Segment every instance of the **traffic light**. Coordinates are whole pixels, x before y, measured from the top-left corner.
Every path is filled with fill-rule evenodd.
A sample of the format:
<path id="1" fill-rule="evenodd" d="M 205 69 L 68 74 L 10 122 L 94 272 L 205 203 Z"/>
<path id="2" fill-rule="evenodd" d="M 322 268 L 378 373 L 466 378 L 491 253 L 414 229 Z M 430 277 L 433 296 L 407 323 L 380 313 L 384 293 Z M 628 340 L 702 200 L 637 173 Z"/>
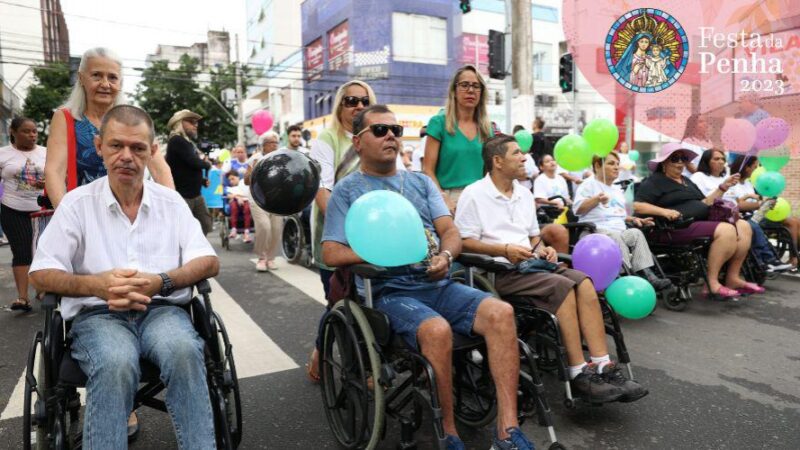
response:
<path id="1" fill-rule="evenodd" d="M 460 10 L 465 14 L 470 12 L 471 10 L 470 0 L 460 0 Z"/>
<path id="2" fill-rule="evenodd" d="M 505 35 L 502 31 L 490 30 L 488 38 L 489 62 L 489 72 L 490 78 L 502 80 L 506 77 L 505 50 Z"/>
<path id="3" fill-rule="evenodd" d="M 559 74 L 559 84 L 563 93 L 571 92 L 574 88 L 573 84 L 574 82 L 574 70 L 573 57 L 570 52 L 565 54 L 560 57 Z"/>

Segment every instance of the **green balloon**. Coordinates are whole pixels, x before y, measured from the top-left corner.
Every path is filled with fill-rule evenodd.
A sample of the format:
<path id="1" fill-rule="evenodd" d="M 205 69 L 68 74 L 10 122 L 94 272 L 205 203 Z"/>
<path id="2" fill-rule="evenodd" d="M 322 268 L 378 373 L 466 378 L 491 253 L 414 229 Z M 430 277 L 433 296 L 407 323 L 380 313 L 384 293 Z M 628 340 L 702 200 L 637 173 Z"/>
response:
<path id="1" fill-rule="evenodd" d="M 640 155 L 639 151 L 635 150 L 630 150 L 628 154 L 628 155 L 632 162 L 633 161 L 635 162 L 639 160 L 640 156 Z"/>
<path id="2" fill-rule="evenodd" d="M 782 222 L 788 218 L 791 212 L 791 207 L 788 201 L 781 197 L 777 199 L 775 206 L 766 213 L 765 216 L 769 221 L 776 222 Z"/>
<path id="3" fill-rule="evenodd" d="M 619 137 L 619 131 L 616 125 L 612 122 L 606 119 L 594 119 L 585 126 L 582 133 L 592 152 L 601 157 L 605 157 L 616 147 Z"/>
<path id="4" fill-rule="evenodd" d="M 758 167 L 751 173 L 750 178 L 751 184 L 755 186 L 756 183 L 759 177 L 767 171 L 766 168 L 759 166 L 761 167 Z"/>
<path id="5" fill-rule="evenodd" d="M 569 171 L 577 171 L 585 169 L 591 166 L 592 157 L 592 153 L 583 137 L 573 134 L 569 134 L 559 139 L 554 148 L 554 156 L 558 164 L 563 168 Z"/>
<path id="6" fill-rule="evenodd" d="M 759 176 L 755 184 L 756 191 L 761 195 L 767 197 L 776 197 L 785 189 L 786 181 L 784 176 L 778 172 L 768 171 Z"/>
<path id="7" fill-rule="evenodd" d="M 759 161 L 764 168 L 768 171 L 772 171 L 777 172 L 787 164 L 788 164 L 790 158 L 787 154 L 786 156 L 759 156 Z"/>
<path id="8" fill-rule="evenodd" d="M 528 153 L 530 150 L 532 145 L 533 139 L 532 135 L 529 131 L 525 130 L 520 130 L 515 133 L 514 137 L 520 148 L 523 153 Z"/>
<path id="9" fill-rule="evenodd" d="M 617 314 L 623 317 L 635 320 L 643 318 L 649 315 L 654 310 L 656 303 L 656 293 L 652 285 L 644 279 L 636 276 L 625 276 L 617 279 L 605 290 L 605 296 L 609 304 Z"/>

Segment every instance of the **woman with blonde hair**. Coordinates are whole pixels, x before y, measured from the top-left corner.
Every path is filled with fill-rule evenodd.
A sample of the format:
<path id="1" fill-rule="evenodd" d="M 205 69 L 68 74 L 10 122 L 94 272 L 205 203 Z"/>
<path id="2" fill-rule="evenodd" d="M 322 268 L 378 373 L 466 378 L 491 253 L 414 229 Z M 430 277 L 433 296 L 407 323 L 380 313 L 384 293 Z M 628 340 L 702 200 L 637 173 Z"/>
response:
<path id="1" fill-rule="evenodd" d="M 454 211 L 460 194 L 467 185 L 479 180 L 484 177 L 482 154 L 483 143 L 494 135 L 487 111 L 487 85 L 483 78 L 473 65 L 465 65 L 456 71 L 449 85 L 448 96 L 444 110 L 430 119 L 427 128 L 427 138 L 423 166 L 423 172 L 428 175 L 441 190 L 445 201 L 451 211 Z"/>
<path id="2" fill-rule="evenodd" d="M 47 155 L 45 167 L 45 177 L 46 193 L 53 207 L 57 207 L 66 192 L 106 175 L 106 169 L 94 146 L 94 137 L 98 132 L 104 114 L 114 106 L 124 103 L 124 95 L 122 91 L 122 62 L 111 50 L 98 47 L 86 51 L 80 61 L 77 80 L 66 103 L 55 112 L 49 126 L 50 132 L 47 143 Z M 160 184 L 174 188 L 171 172 L 162 154 L 158 151 L 148 166 L 153 179 Z"/>

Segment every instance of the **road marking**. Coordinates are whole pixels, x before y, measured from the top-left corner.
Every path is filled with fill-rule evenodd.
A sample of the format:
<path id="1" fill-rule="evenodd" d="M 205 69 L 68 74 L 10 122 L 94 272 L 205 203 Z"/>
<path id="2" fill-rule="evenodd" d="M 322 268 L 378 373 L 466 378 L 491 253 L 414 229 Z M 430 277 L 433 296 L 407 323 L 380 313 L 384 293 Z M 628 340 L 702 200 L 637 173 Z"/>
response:
<path id="1" fill-rule="evenodd" d="M 296 369 L 300 366 L 293 360 L 269 337 L 222 287 L 214 278 L 210 280 L 212 291 L 211 295 L 213 308 L 223 319 L 233 349 L 238 378 L 241 379 L 288 370 Z M 22 416 L 24 400 L 25 369 L 19 379 L 0 417 L 0 421 Z M 85 401 L 85 393 L 81 392 L 81 401 Z"/>
<path id="2" fill-rule="evenodd" d="M 279 270 L 269 271 L 274 275 L 280 278 L 300 290 L 309 297 L 326 306 L 328 303 L 325 298 L 324 291 L 319 275 L 315 272 L 302 266 L 288 263 L 284 258 L 276 258 L 275 261 Z M 253 264 L 257 264 L 257 258 L 249 259 Z"/>

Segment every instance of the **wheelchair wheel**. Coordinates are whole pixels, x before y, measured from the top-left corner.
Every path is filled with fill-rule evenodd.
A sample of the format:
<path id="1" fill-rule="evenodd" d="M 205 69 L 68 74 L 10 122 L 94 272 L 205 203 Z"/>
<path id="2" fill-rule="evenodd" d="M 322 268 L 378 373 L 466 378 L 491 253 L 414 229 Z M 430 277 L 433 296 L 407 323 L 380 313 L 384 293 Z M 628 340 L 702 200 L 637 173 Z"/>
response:
<path id="1" fill-rule="evenodd" d="M 283 255 L 289 263 L 296 264 L 301 260 L 303 253 L 303 227 L 296 216 L 289 216 L 285 218 L 282 234 L 282 242 L 281 240 Z"/>
<path id="2" fill-rule="evenodd" d="M 29 353 L 27 370 L 27 374 L 35 374 L 34 377 L 25 376 L 25 382 L 23 416 L 23 450 L 39 449 L 43 450 L 49 448 L 46 431 L 48 418 L 45 409 L 46 376 L 45 375 L 43 341 L 42 332 L 38 331 L 35 336 Z"/>
<path id="3" fill-rule="evenodd" d="M 230 250 L 230 241 L 229 236 L 230 230 L 228 221 L 228 217 L 222 216 L 220 230 L 221 246 L 227 250 Z"/>
<path id="4" fill-rule="evenodd" d="M 321 391 L 326 414 L 330 428 L 339 443 L 347 449 L 374 449 L 380 441 L 384 424 L 384 392 L 379 383 L 373 381 L 370 387 L 369 379 L 376 380 L 380 375 L 381 362 L 375 347 L 377 343 L 366 317 L 359 306 L 354 302 L 340 301 L 332 308 L 323 325 L 323 344 L 320 368 L 321 372 Z"/>
<path id="5" fill-rule="evenodd" d="M 220 316 L 215 311 L 212 316 L 213 326 L 217 334 L 217 341 L 222 359 L 221 364 L 221 386 L 216 387 L 219 391 L 218 400 L 224 414 L 224 422 L 219 424 L 223 431 L 220 436 L 224 442 L 219 443 L 219 448 L 238 448 L 242 438 L 242 421 L 240 392 L 231 344 L 224 324 Z"/>
<path id="6" fill-rule="evenodd" d="M 454 413 L 457 420 L 467 426 L 479 428 L 485 426 L 495 419 L 497 411 L 495 388 L 489 368 L 487 353 L 485 348 L 464 351 L 454 357 Z"/>
<path id="7" fill-rule="evenodd" d="M 674 287 L 661 293 L 661 299 L 664 307 L 670 310 L 678 312 L 684 311 L 688 306 L 688 301 L 684 296 L 688 290 L 688 286 L 683 286 L 681 287 Z"/>

